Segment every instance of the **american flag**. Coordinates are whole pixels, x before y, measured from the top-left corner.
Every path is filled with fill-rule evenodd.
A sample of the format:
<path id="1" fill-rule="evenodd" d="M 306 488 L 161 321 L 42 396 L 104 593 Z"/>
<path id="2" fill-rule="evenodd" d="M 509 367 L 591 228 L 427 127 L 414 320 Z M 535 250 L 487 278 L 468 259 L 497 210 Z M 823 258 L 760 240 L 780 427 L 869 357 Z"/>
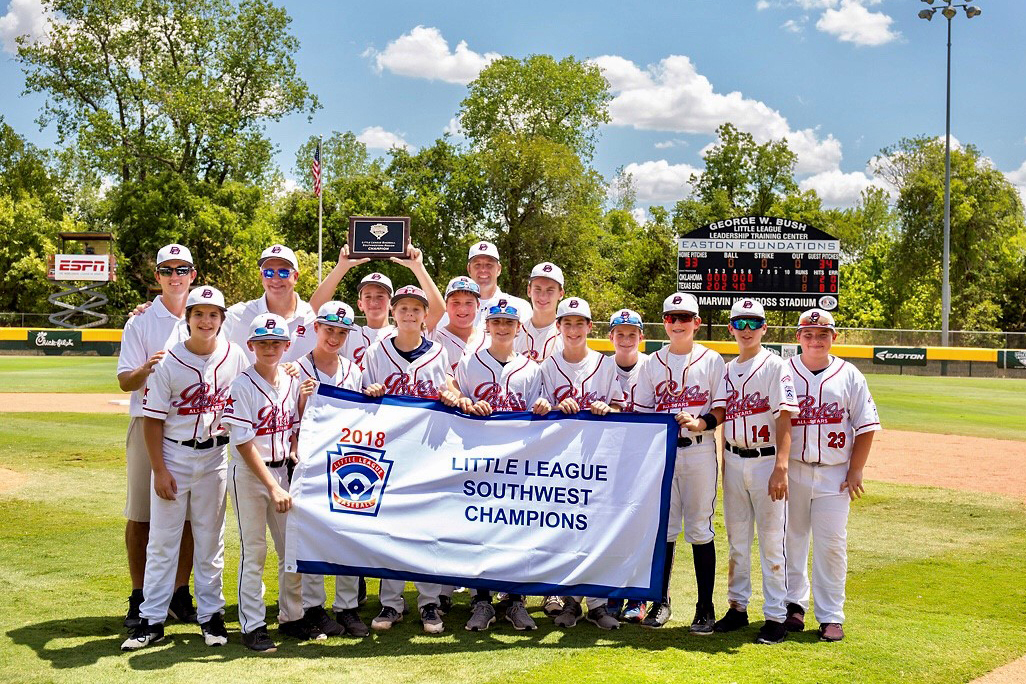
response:
<path id="1" fill-rule="evenodd" d="M 321 173 L 320 154 L 321 150 L 320 145 L 320 141 L 318 141 L 312 164 L 312 171 L 314 183 L 314 192 L 316 196 L 320 196 L 321 192 Z"/>

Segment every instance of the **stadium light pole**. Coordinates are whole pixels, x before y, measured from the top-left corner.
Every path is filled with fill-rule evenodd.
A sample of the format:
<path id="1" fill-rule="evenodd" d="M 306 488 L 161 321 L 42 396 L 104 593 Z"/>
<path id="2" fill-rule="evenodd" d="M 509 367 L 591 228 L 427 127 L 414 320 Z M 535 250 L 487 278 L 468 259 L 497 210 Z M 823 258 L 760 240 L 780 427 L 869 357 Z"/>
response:
<path id="1" fill-rule="evenodd" d="M 967 3 L 956 4 L 951 0 L 940 0 L 945 4 L 940 9 L 941 14 L 947 21 L 947 52 L 945 162 L 943 253 L 942 284 L 942 346 L 949 346 L 950 290 L 950 126 L 951 99 L 951 28 L 952 20 L 957 14 L 957 8 L 963 8 L 968 20 L 983 13 L 980 9 Z M 928 21 L 932 19 L 938 8 L 931 7 L 920 11 L 917 16 Z M 936 0 L 921 0 L 932 6 Z"/>

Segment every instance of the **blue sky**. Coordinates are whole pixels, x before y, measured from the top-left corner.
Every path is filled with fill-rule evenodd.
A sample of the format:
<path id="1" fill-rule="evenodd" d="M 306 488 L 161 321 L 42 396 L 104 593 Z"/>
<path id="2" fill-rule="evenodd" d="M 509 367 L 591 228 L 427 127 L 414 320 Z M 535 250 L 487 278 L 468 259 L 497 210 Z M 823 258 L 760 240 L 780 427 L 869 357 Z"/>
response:
<path id="1" fill-rule="evenodd" d="M 670 204 L 688 193 L 687 176 L 702 169 L 701 151 L 715 140 L 715 126 L 729 120 L 762 141 L 786 136 L 799 155 L 798 176 L 803 188 L 815 188 L 830 206 L 850 206 L 866 184 L 883 183 L 868 171 L 866 162 L 882 148 L 906 136 L 944 134 L 945 21 L 938 12 L 930 23 L 915 16 L 927 4 L 910 0 L 711 0 L 636 3 L 564 0 L 560 2 L 330 2 L 286 0 L 301 47 L 297 59 L 301 73 L 324 105 L 310 124 L 300 115 L 270 126 L 268 132 L 279 148 L 277 160 L 286 176 L 304 186 L 310 181 L 293 173 L 295 149 L 308 135 L 353 130 L 379 155 L 393 144 L 422 147 L 456 126 L 455 115 L 469 80 L 496 55 L 524 56 L 540 53 L 594 60 L 603 70 L 613 89 L 612 123 L 603 127 L 594 164 L 609 179 L 620 165 L 632 172 L 641 205 Z M 979 0 L 983 15 L 968 21 L 962 12 L 953 20 L 952 133 L 957 140 L 975 144 L 1026 193 L 1026 4 L 1012 0 Z M 37 0 L 0 0 L 0 83 L 5 94 L 0 112 L 20 133 L 41 146 L 53 144 L 53 130 L 40 131 L 33 121 L 43 99 L 20 95 L 25 80 L 11 53 L 13 35 L 40 32 L 45 25 Z"/>

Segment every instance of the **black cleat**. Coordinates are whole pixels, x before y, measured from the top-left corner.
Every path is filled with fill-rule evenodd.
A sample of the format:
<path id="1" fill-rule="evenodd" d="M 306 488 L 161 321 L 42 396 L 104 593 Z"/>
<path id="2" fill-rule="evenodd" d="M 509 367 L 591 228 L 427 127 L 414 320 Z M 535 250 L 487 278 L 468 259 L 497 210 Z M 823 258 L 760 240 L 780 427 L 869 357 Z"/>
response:
<path id="1" fill-rule="evenodd" d="M 723 633 L 735 631 L 749 625 L 749 620 L 747 612 L 738 610 L 732 607 L 730 607 L 724 617 L 714 623 L 713 630 L 718 633 Z"/>
<path id="2" fill-rule="evenodd" d="M 132 631 L 143 622 L 140 613 L 140 608 L 144 599 L 142 589 L 134 589 L 129 598 L 129 606 L 128 611 L 124 619 L 124 626 Z"/>
<path id="3" fill-rule="evenodd" d="M 193 598 L 190 593 L 187 585 L 176 589 L 172 596 L 168 609 L 168 616 L 184 623 L 195 623 L 197 620 L 197 612 L 193 605 Z"/>

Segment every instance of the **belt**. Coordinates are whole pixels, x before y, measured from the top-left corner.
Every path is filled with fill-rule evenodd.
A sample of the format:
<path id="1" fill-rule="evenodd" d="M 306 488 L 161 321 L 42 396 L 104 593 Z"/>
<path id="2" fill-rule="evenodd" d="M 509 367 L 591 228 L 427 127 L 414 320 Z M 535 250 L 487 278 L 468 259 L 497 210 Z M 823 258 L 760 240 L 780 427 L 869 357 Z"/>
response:
<path id="1" fill-rule="evenodd" d="M 276 468 L 284 466 L 288 460 L 287 458 L 281 458 L 283 459 L 267 462 L 264 464 L 269 468 Z"/>
<path id="2" fill-rule="evenodd" d="M 167 440 L 181 445 L 198 450 L 205 450 L 215 447 L 220 447 L 229 443 L 229 438 L 226 436 L 219 436 L 215 437 L 211 437 L 203 441 L 198 441 L 193 439 L 182 441 L 164 437 Z"/>
<path id="3" fill-rule="evenodd" d="M 687 447 L 693 444 L 698 444 L 702 443 L 703 439 L 703 435 L 699 435 L 693 438 L 687 437 L 677 437 L 677 447 Z"/>
<path id="4" fill-rule="evenodd" d="M 776 450 L 774 446 L 749 449 L 740 448 L 730 444 L 725 445 L 730 451 L 743 458 L 757 458 L 761 456 L 767 456 L 776 454 Z"/>

